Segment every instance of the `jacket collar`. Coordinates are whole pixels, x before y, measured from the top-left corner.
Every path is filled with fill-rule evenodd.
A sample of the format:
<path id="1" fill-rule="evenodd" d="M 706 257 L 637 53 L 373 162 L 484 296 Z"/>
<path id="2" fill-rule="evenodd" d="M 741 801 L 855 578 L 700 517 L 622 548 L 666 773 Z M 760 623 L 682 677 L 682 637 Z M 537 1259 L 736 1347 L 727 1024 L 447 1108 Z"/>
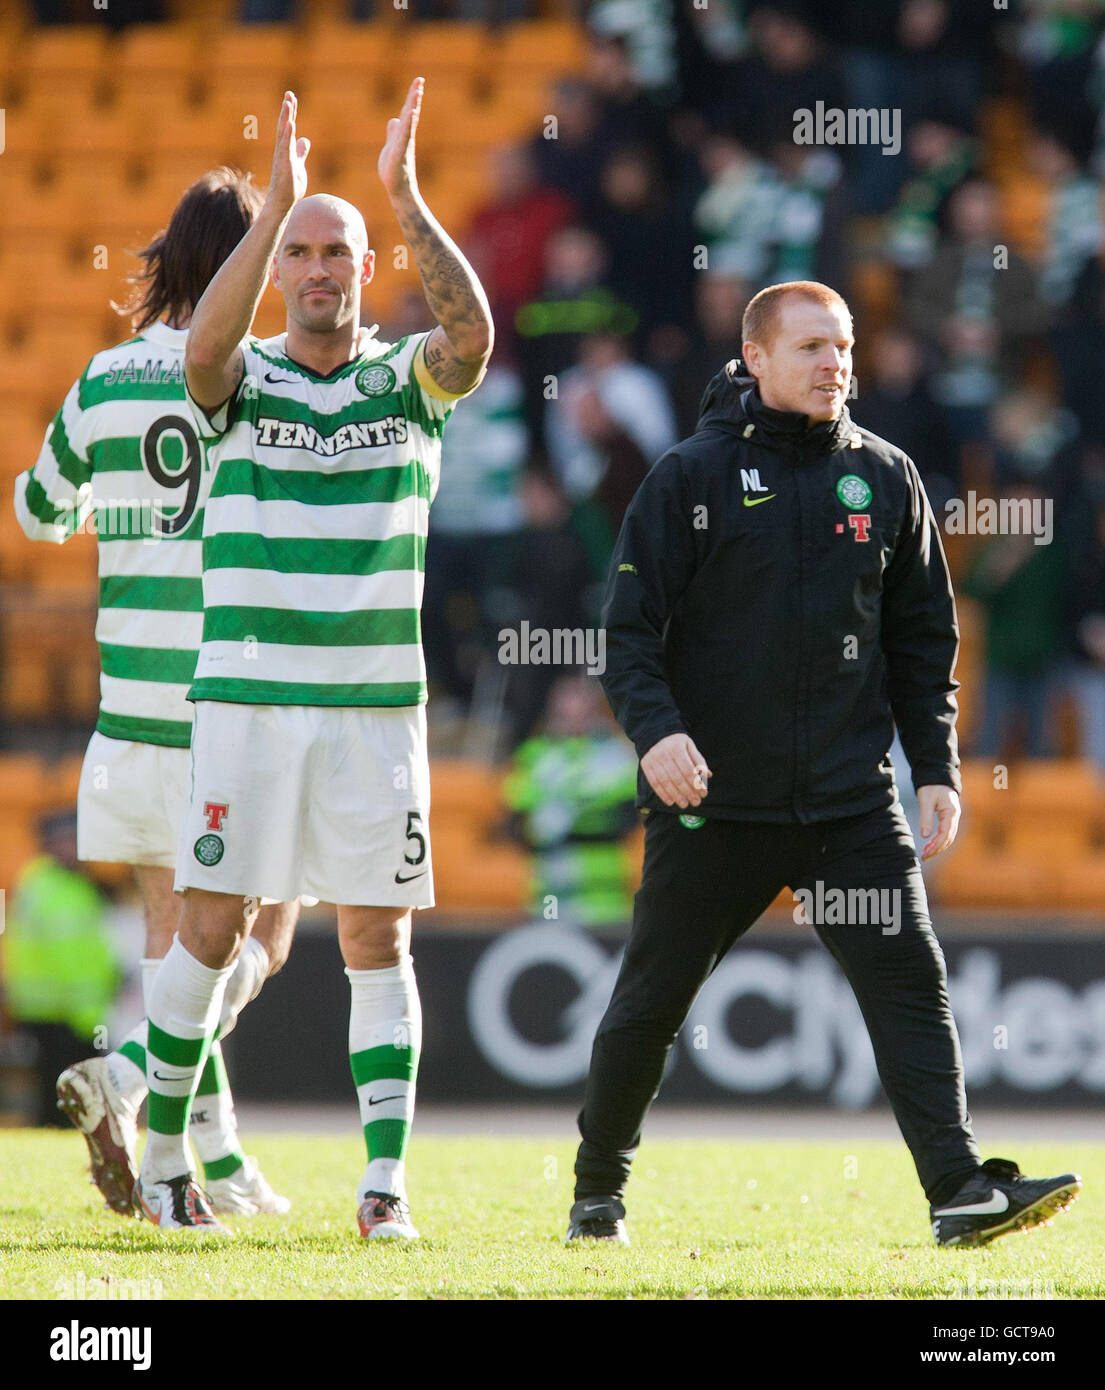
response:
<path id="1" fill-rule="evenodd" d="M 709 383 L 702 400 L 698 429 L 717 426 L 780 452 L 793 452 L 801 461 L 835 452 L 849 445 L 857 430 L 845 406 L 836 420 L 810 424 L 809 417 L 801 413 L 779 411 L 764 405 L 756 384 L 739 359 L 732 359 Z"/>
<path id="2" fill-rule="evenodd" d="M 845 406 L 835 420 L 813 422 L 803 413 L 776 410 L 763 404 L 757 387 L 753 386 L 742 392 L 741 404 L 745 417 L 754 429 L 750 436 L 746 429 L 741 431 L 746 437 L 755 438 L 770 448 L 796 450 L 801 459 L 833 453 L 846 446 L 856 429 Z"/>

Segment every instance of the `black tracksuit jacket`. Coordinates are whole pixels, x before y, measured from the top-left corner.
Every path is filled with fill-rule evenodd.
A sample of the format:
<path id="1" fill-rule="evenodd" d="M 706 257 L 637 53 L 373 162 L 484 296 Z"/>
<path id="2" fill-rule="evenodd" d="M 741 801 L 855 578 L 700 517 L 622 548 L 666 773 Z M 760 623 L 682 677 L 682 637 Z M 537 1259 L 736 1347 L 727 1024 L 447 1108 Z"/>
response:
<path id="1" fill-rule="evenodd" d="M 941 783 L 959 791 L 954 664 L 959 639 L 954 600 L 938 528 L 913 461 L 887 442 L 854 425 L 845 409 L 839 420 L 807 427 L 807 416 L 769 410 L 733 362 L 708 385 L 696 433 L 660 457 L 630 503 L 615 549 L 603 610 L 607 649 L 602 684 L 619 722 L 642 756 L 666 734 L 688 732 L 712 770 L 708 794 L 694 814 L 725 819 L 808 823 L 854 815 L 892 804 L 898 798 L 888 753 L 896 723 L 916 786 Z M 654 810 L 666 809 L 640 773 L 637 805 Z"/>

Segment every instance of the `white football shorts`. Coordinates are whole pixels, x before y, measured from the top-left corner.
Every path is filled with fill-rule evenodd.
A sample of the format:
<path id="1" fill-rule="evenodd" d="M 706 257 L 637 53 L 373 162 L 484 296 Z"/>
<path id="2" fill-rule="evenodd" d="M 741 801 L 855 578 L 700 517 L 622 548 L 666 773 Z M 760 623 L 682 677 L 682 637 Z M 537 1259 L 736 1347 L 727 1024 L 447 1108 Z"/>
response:
<path id="1" fill-rule="evenodd" d="M 78 855 L 81 860 L 176 868 L 181 819 L 188 795 L 189 749 L 111 738 L 97 731 L 92 734 L 82 767 L 78 793 Z"/>
<path id="2" fill-rule="evenodd" d="M 340 905 L 428 907 L 434 904 L 429 837 L 429 778 L 425 706 L 347 707 L 265 705 L 204 700 L 195 702 L 190 787 L 181 825 L 176 887 L 287 900 L 303 894 Z"/>

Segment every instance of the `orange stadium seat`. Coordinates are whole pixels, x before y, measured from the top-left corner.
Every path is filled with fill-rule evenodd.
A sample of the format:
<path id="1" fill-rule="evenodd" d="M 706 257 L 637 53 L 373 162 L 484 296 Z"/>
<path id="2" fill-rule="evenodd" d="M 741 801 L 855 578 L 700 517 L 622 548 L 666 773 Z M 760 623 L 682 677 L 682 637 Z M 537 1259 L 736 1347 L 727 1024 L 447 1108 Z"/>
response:
<path id="1" fill-rule="evenodd" d="M 69 24 L 34 28 L 24 42 L 19 67 L 33 85 L 40 82 L 52 84 L 56 92 L 67 92 L 71 83 L 78 83 L 89 77 L 98 78 L 106 72 L 109 45 L 108 30 L 101 24 Z"/>
<path id="2" fill-rule="evenodd" d="M 336 83 L 315 75 L 298 90 L 301 131 L 313 141 L 307 167 L 313 172 L 323 163 L 331 160 L 348 145 L 367 148 L 374 140 L 377 149 L 382 146 L 386 130 L 387 110 L 379 100 L 371 83 Z"/>
<path id="3" fill-rule="evenodd" d="M 1102 814 L 1102 799 L 1105 788 L 1091 761 L 1076 758 L 1048 760 L 1029 759 L 1013 765 L 1009 773 L 1009 794 L 1016 811 L 1021 814 L 1079 824 L 1089 821 L 1100 823 Z"/>
<path id="4" fill-rule="evenodd" d="M 271 80 L 274 85 L 287 84 L 295 65 L 294 55 L 299 46 L 298 34 L 285 24 L 249 24 L 230 29 L 214 43 L 205 47 L 202 76 L 214 89 L 258 76 Z"/>
<path id="5" fill-rule="evenodd" d="M 20 870 L 37 850 L 35 822 L 44 804 L 45 790 L 42 763 L 35 755 L 9 753 L 0 756 L 0 888 L 10 893 Z M 2 684 L 7 685 L 8 674 L 5 670 Z"/>
<path id="6" fill-rule="evenodd" d="M 391 70 L 395 59 L 397 29 L 393 26 L 331 23 L 320 25 L 309 32 L 302 46 L 295 54 L 295 79 L 305 88 L 327 83 L 340 92 L 361 84 L 371 91 L 382 73 Z"/>
<path id="7" fill-rule="evenodd" d="M 393 65 L 401 84 L 405 85 L 419 74 L 427 79 L 427 95 L 436 76 L 451 73 L 477 74 L 482 71 L 491 54 L 491 43 L 488 31 L 483 24 L 472 22 L 432 20 L 409 25 L 395 32 Z"/>
<path id="8" fill-rule="evenodd" d="M 957 847 L 941 862 L 933 865 L 933 895 L 942 905 L 969 908 L 1030 908 L 1049 904 L 1053 900 L 1051 875 L 1045 865 L 1002 851 L 993 851 L 966 844 Z"/>
<path id="9" fill-rule="evenodd" d="M 25 75 L 19 101 L 9 114 L 16 141 L 20 130 L 28 132 L 26 138 L 34 141 L 33 147 L 41 158 L 49 158 L 54 153 L 54 141 L 67 133 L 80 132 L 88 125 L 101 105 L 97 78 L 64 78 L 64 100 L 59 97 L 58 80 L 50 78 L 38 79 Z"/>
<path id="10" fill-rule="evenodd" d="M 168 13 L 173 21 L 194 28 L 205 41 L 210 42 L 214 31 L 224 29 L 232 23 L 240 7 L 240 0 L 169 0 Z M 218 34 L 220 41 L 223 34 Z"/>
<path id="11" fill-rule="evenodd" d="M 435 759 L 432 766 L 433 796 L 431 807 L 431 833 L 434 850 L 435 891 L 439 907 L 448 910 L 488 909 L 515 912 L 524 907 L 529 881 L 528 857 L 515 846 L 493 838 L 494 829 L 506 815 L 501 790 L 502 773 L 481 764 L 451 759 Z"/>
<path id="12" fill-rule="evenodd" d="M 557 20 L 535 20 L 518 22 L 503 28 L 494 47 L 493 61 L 495 72 L 504 78 L 523 72 L 567 73 L 581 71 L 587 54 L 584 28 L 576 22 Z"/>
<path id="13" fill-rule="evenodd" d="M 190 80 L 191 71 L 201 52 L 195 30 L 185 25 L 169 23 L 141 23 L 128 26 L 113 44 L 110 53 L 110 65 L 113 78 L 116 82 L 131 80 L 157 86 L 160 91 L 166 81 Z"/>

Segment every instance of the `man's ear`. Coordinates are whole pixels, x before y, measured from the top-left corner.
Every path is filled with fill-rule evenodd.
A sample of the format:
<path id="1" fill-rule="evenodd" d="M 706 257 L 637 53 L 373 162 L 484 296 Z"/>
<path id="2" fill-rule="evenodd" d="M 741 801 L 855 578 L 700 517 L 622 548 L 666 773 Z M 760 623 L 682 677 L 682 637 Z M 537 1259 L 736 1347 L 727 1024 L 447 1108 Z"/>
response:
<path id="1" fill-rule="evenodd" d="M 742 344 L 741 355 L 744 365 L 752 375 L 758 377 L 762 368 L 762 360 L 759 346 L 750 340 Z"/>
<path id="2" fill-rule="evenodd" d="M 279 252 L 277 251 L 273 256 L 270 265 L 270 277 L 273 284 L 276 288 L 280 289 L 280 284 L 278 268 L 279 260 L 278 262 Z"/>
<path id="3" fill-rule="evenodd" d="M 374 275 L 375 259 L 375 253 L 373 249 L 366 252 L 362 265 L 360 283 L 363 285 L 370 283 Z"/>

